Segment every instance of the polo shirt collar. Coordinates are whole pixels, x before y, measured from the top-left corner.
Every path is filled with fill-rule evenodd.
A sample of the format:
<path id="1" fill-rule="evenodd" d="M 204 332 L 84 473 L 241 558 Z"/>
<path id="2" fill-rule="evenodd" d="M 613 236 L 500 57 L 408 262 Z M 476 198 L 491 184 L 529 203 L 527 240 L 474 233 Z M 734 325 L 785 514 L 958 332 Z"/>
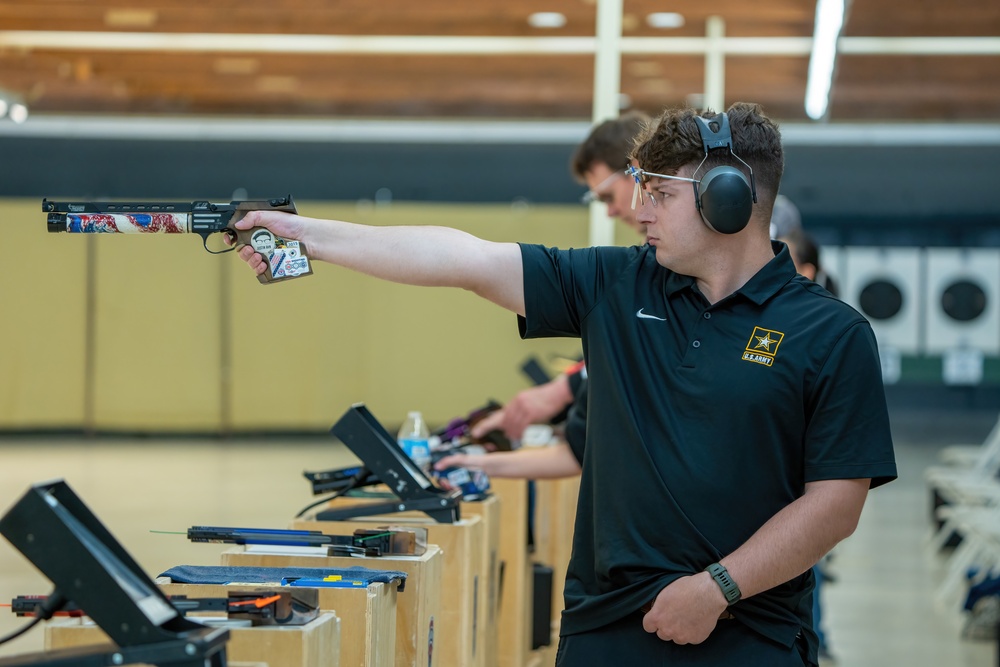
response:
<path id="1" fill-rule="evenodd" d="M 796 270 L 787 245 L 782 242 L 772 240 L 772 248 L 776 256 L 771 260 L 741 288 L 737 291 L 758 305 L 762 304 L 773 296 L 796 275 Z"/>
<path id="2" fill-rule="evenodd" d="M 787 246 L 782 242 L 772 240 L 772 248 L 776 256 L 771 260 L 741 288 L 737 292 L 758 305 L 762 304 L 774 295 L 797 274 Z M 694 288 L 696 281 L 694 277 L 671 272 L 666 279 L 665 292 L 668 297 L 686 288 Z"/>

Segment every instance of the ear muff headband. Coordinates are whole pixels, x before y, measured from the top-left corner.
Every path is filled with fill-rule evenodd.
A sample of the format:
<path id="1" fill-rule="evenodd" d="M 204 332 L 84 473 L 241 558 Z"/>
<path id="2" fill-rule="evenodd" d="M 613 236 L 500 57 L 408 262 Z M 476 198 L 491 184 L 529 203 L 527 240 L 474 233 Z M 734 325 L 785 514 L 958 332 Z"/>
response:
<path id="1" fill-rule="evenodd" d="M 745 228 L 749 221 L 752 211 L 752 205 L 757 202 L 754 178 L 752 168 L 733 152 L 733 143 L 728 118 L 723 112 L 710 119 L 695 116 L 703 146 L 705 156 L 693 174 L 696 175 L 708 157 L 709 150 L 726 148 L 734 158 L 746 167 L 750 174 L 750 180 L 739 169 L 729 166 L 714 167 L 693 184 L 696 206 L 706 224 L 718 233 L 733 234 Z M 717 130 L 712 129 L 711 124 L 716 124 Z"/>

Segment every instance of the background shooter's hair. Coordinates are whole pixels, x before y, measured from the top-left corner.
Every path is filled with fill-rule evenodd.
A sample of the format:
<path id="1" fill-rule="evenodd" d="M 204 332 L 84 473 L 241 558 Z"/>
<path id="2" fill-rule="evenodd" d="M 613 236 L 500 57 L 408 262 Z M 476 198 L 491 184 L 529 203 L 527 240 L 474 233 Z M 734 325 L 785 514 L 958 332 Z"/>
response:
<path id="1" fill-rule="evenodd" d="M 576 149 L 571 157 L 570 166 L 571 172 L 575 179 L 582 183 L 585 179 L 585 174 L 591 169 L 595 162 L 603 163 L 613 170 L 622 169 L 626 167 L 635 138 L 641 133 L 650 121 L 650 117 L 640 111 L 630 111 L 615 119 L 604 121 L 593 128 L 588 136 Z"/>

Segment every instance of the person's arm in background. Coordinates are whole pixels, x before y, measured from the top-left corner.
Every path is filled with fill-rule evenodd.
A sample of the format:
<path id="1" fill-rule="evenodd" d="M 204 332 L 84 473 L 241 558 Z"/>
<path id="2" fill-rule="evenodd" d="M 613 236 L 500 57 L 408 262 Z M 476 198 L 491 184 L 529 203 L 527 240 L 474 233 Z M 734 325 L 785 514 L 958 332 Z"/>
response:
<path id="1" fill-rule="evenodd" d="M 575 476 L 580 474 L 581 468 L 569 445 L 565 441 L 561 441 L 545 447 L 523 448 L 515 451 L 497 452 L 486 454 L 453 454 L 443 458 L 436 463 L 434 468 L 439 471 L 451 467 L 473 468 L 482 470 L 490 477 L 507 478 L 549 479 Z"/>
<path id="2" fill-rule="evenodd" d="M 393 282 L 424 286 L 459 287 L 470 291 L 517 314 L 525 315 L 521 252 L 517 244 L 489 242 L 458 230 L 441 227 L 383 227 L 316 219 L 275 211 L 251 211 L 234 226 L 242 231 L 254 227 L 265 227 L 281 238 L 300 241 L 311 259 L 334 264 Z M 239 250 L 240 257 L 259 275 L 266 270 L 265 260 L 248 245 Z"/>
<path id="3" fill-rule="evenodd" d="M 572 403 L 582 380 L 586 375 L 586 369 L 583 362 L 579 362 L 566 371 L 547 383 L 521 391 L 510 400 L 503 408 L 491 414 L 476 424 L 472 430 L 472 436 L 479 438 L 494 430 L 501 430 L 509 439 L 520 440 L 527 426 L 539 423 L 548 423 L 567 409 Z"/>
<path id="4" fill-rule="evenodd" d="M 490 476 L 537 479 L 545 479 L 576 476 L 582 472 L 581 463 L 583 459 L 586 445 L 586 430 L 588 395 L 588 380 L 578 372 L 570 377 L 576 379 L 577 390 L 566 420 L 563 438 L 548 446 L 539 448 L 531 447 L 509 452 L 499 452 L 479 455 L 459 454 L 444 458 L 435 466 L 438 470 L 451 466 L 480 468 Z"/>
<path id="5" fill-rule="evenodd" d="M 555 416 L 564 411 L 574 398 L 567 374 L 561 374 L 550 382 L 524 390 L 515 395 L 502 409 L 494 412 L 476 424 L 472 430 L 472 436 L 479 438 L 494 430 L 501 430 L 511 439 L 520 440 L 525 429 L 530 425 L 538 423 L 547 423 Z"/>

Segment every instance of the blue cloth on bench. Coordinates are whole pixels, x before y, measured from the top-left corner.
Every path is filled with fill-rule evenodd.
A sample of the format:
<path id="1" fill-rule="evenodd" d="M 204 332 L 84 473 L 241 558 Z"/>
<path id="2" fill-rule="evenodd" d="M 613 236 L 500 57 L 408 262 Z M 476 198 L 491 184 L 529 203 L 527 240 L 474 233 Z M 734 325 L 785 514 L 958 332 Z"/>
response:
<path id="1" fill-rule="evenodd" d="M 246 583 L 276 583 L 287 577 L 312 578 L 322 578 L 338 574 L 345 580 L 360 581 L 367 585 L 371 583 L 397 583 L 400 593 L 404 590 L 407 574 L 401 571 L 379 570 L 361 567 L 336 568 L 297 567 L 207 566 L 182 565 L 173 567 L 158 576 L 170 578 L 173 583 L 198 584 L 225 584 L 233 582 Z"/>

